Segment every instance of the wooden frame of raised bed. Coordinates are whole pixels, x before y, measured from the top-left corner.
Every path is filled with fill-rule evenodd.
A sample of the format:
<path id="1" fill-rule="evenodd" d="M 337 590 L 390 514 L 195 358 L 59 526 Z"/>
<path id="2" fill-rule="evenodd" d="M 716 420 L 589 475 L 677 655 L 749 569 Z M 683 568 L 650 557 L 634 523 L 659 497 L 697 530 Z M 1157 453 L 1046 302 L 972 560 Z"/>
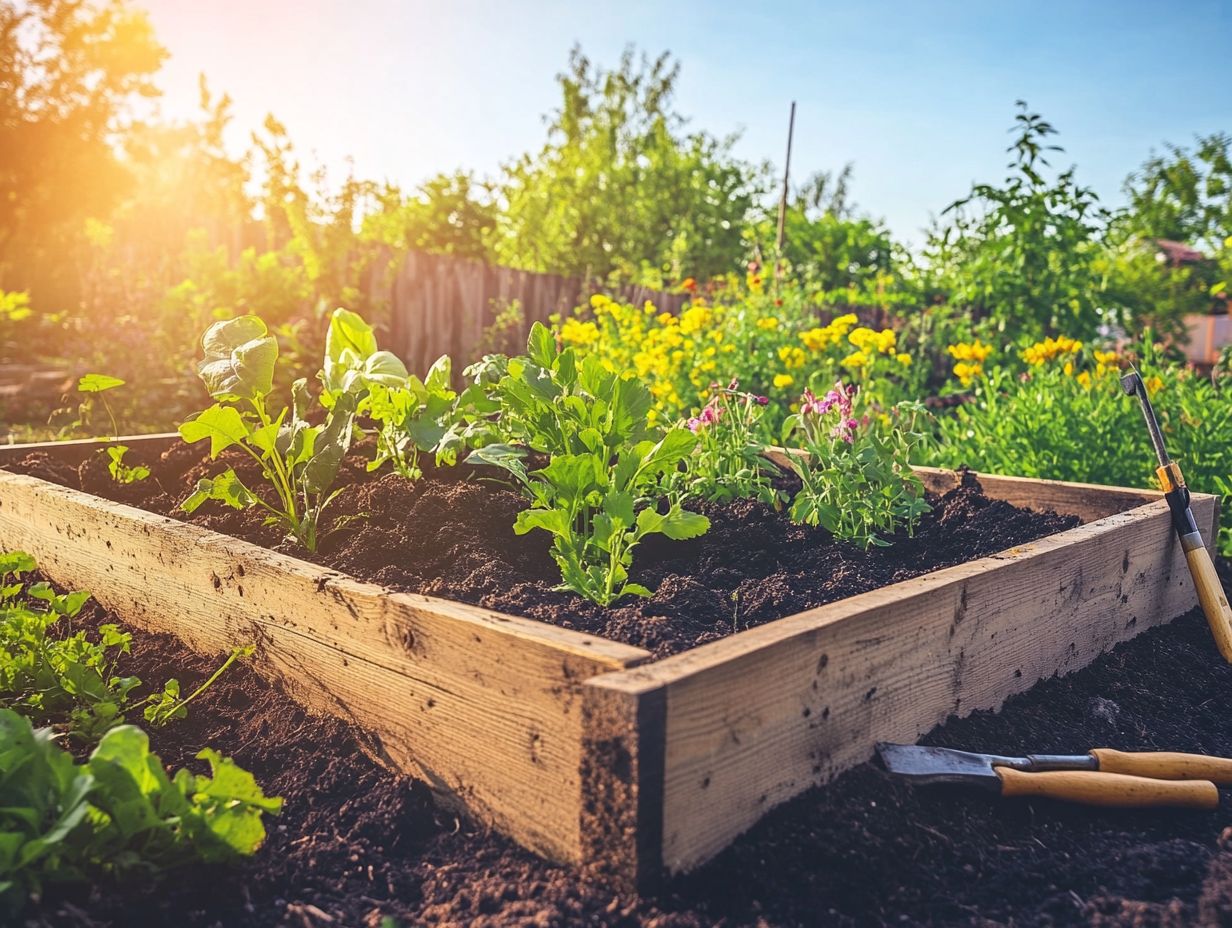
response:
<path id="1" fill-rule="evenodd" d="M 705 863 L 774 806 L 870 757 L 877 740 L 912 741 L 950 715 L 995 707 L 1040 679 L 1080 668 L 1113 645 L 1194 607 L 1196 596 L 1161 493 L 981 474 L 985 493 L 1015 504 L 1079 515 L 1087 524 L 1038 541 L 788 617 L 656 662 L 640 648 L 428 596 L 399 593 L 243 541 L 26 476 L 0 472 L 0 548 L 28 550 L 55 582 L 90 591 L 103 606 L 140 627 L 175 634 L 196 650 L 218 653 L 241 643 L 257 643 L 256 668 L 309 706 L 350 720 L 376 758 L 423 779 L 480 818 L 536 852 L 629 887 Z M 0 448 L 0 468 L 35 449 L 63 460 L 81 460 L 105 443 L 75 442 Z M 1217 497 L 1195 493 L 1192 507 L 1209 543 L 1218 525 Z M 926 485 L 941 492 L 956 484 L 951 472 L 921 468 Z M 125 445 L 154 451 L 177 436 L 122 438 Z"/>

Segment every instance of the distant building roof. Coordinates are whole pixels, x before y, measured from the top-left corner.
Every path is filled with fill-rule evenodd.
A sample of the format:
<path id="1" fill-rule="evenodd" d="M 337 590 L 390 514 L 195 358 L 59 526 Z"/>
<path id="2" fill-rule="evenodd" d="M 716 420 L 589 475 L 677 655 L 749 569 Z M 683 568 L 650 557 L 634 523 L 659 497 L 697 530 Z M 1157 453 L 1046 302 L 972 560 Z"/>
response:
<path id="1" fill-rule="evenodd" d="M 1154 243 L 1169 264 L 1175 266 L 1197 263 L 1204 260 L 1206 256 L 1201 251 L 1179 242 L 1165 239 L 1155 239 Z"/>

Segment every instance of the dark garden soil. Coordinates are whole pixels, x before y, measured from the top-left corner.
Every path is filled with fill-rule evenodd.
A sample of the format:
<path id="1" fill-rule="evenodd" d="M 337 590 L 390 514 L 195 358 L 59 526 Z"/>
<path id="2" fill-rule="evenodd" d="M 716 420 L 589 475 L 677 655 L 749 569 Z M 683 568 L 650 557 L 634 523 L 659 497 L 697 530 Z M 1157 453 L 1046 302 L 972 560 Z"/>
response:
<path id="1" fill-rule="evenodd" d="M 230 671 L 194 705 L 189 718 L 154 733 L 154 746 L 170 765 L 187 764 L 203 745 L 215 744 L 254 772 L 268 792 L 285 796 L 284 814 L 271 822 L 269 840 L 254 859 L 230 870 L 193 870 L 135 884 L 56 889 L 20 920 L 32 928 L 326 926 L 377 926 L 388 915 L 402 925 L 497 926 L 611 925 L 668 928 L 711 926 L 905 926 L 1232 925 L 1232 811 L 1226 795 L 1218 812 L 1095 811 L 1043 801 L 1011 801 L 954 788 L 913 789 L 868 763 L 778 809 L 709 865 L 647 898 L 615 896 L 435 808 L 422 784 L 390 775 L 370 763 L 342 724 L 307 715 L 242 665 Z M 1149 631 L 1071 676 L 1047 680 L 1008 702 L 1002 711 L 947 722 L 926 737 L 927 743 L 1001 752 L 1076 752 L 1095 746 L 1180 749 L 1232 756 L 1232 669 L 1220 659 L 1197 610 L 1168 626 Z M 173 638 L 137 633 L 127 671 L 156 683 L 173 670 L 184 683 L 196 684 L 217 662 L 188 653 Z"/>
<path id="2" fill-rule="evenodd" d="M 251 488 L 261 485 L 252 460 L 239 451 L 224 452 L 222 462 L 208 461 L 199 447 L 178 443 L 156 460 L 143 461 L 133 450 L 125 463 L 150 465 L 152 478 L 128 485 L 116 484 L 99 454 L 75 468 L 37 451 L 9 468 L 256 542 L 395 589 L 434 595 L 580 630 L 648 649 L 660 657 L 807 609 L 1019 545 L 1079 524 L 1075 517 L 1030 512 L 984 496 L 974 479 L 938 498 L 913 537 L 895 538 L 893 546 L 865 551 L 837 542 L 823 529 L 792 525 L 784 514 L 753 500 L 700 508 L 712 521 L 708 534 L 682 543 L 652 535 L 635 553 L 633 576 L 656 593 L 648 600 L 628 598 L 618 607 L 605 609 L 572 594 L 551 589 L 560 580 L 545 531 L 517 537 L 512 528 L 523 499 L 489 471 L 464 466 L 432 472 L 414 485 L 394 474 L 367 474 L 364 453 L 353 453 L 339 482 L 344 488 L 327 513 L 346 525 L 324 540 L 315 556 L 286 541 L 254 511 L 237 511 L 209 502 L 189 518 L 178 507 L 199 480 L 232 465 Z"/>

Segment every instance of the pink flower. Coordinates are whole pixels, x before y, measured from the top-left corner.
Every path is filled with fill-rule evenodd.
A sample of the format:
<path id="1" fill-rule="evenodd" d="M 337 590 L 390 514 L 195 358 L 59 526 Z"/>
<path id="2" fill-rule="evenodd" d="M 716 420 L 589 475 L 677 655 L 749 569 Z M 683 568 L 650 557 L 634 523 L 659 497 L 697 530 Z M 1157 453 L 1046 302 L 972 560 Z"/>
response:
<path id="1" fill-rule="evenodd" d="M 686 421 L 687 427 L 695 433 L 704 428 L 719 422 L 724 412 L 719 396 L 713 396 L 697 417 L 692 417 Z"/>
<path id="2" fill-rule="evenodd" d="M 754 397 L 756 403 L 761 406 L 767 406 L 769 403 L 769 397 L 764 395 L 759 395 Z"/>

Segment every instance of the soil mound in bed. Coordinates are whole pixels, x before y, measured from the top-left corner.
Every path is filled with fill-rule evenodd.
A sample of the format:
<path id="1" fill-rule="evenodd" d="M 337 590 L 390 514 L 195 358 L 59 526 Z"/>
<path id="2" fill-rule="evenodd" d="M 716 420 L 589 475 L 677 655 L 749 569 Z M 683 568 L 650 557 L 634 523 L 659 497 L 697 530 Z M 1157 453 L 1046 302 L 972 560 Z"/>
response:
<path id="1" fill-rule="evenodd" d="M 864 551 L 836 541 L 823 529 L 792 525 L 785 514 L 753 500 L 700 508 L 711 520 L 710 532 L 700 538 L 678 543 L 653 535 L 635 551 L 634 578 L 656 591 L 651 599 L 626 598 L 615 608 L 604 609 L 571 593 L 553 590 L 560 578 L 544 531 L 517 537 L 511 526 L 524 501 L 491 471 L 465 467 L 431 471 L 415 485 L 391 473 L 367 474 L 365 447 L 350 455 L 338 484 L 344 488 L 327 513 L 347 520 L 344 528 L 325 539 L 315 556 L 286 541 L 255 512 L 231 510 L 210 502 L 189 517 L 178 508 L 199 479 L 231 465 L 256 488 L 255 463 L 241 452 L 224 452 L 222 462 L 209 461 L 198 447 L 179 443 L 151 462 L 130 450 L 127 464 L 148 463 L 154 474 L 146 481 L 125 485 L 113 481 L 100 454 L 74 469 L 39 451 L 9 468 L 243 538 L 396 589 L 443 597 L 583 631 L 644 648 L 661 657 L 804 610 L 1013 547 L 1077 525 L 1077 517 L 1023 510 L 985 496 L 972 476 L 942 497 L 929 496 L 933 509 L 923 519 L 914 537 L 896 537 L 891 546 Z"/>

